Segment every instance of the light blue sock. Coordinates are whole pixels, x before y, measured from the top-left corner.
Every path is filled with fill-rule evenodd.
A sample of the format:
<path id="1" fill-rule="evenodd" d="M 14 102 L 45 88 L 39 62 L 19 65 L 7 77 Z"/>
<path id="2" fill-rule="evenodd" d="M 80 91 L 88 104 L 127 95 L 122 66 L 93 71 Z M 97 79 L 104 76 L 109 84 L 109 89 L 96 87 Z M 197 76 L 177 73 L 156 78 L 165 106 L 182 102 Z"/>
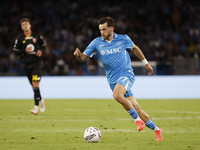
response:
<path id="1" fill-rule="evenodd" d="M 150 119 L 144 124 L 147 126 L 147 127 L 154 130 L 156 127 L 155 123 Z"/>
<path id="2" fill-rule="evenodd" d="M 135 121 L 136 118 L 137 120 L 139 116 L 138 115 L 138 114 L 134 108 L 133 106 L 132 109 L 131 108 L 128 112 Z"/>

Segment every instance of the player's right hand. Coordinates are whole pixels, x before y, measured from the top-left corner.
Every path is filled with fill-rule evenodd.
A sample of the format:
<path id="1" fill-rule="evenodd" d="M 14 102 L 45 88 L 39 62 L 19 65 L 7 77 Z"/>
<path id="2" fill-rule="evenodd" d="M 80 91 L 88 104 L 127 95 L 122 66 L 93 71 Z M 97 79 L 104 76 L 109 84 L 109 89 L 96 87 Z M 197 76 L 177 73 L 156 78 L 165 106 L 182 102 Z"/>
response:
<path id="1" fill-rule="evenodd" d="M 26 47 L 25 52 L 26 50 L 26 53 L 32 52 L 32 47 Z"/>
<path id="2" fill-rule="evenodd" d="M 76 47 L 76 49 L 73 54 L 76 56 L 74 57 L 80 57 L 81 56 L 81 52 L 78 47 L 77 49 Z"/>
<path id="3" fill-rule="evenodd" d="M 76 48 L 76 49 L 73 54 L 74 54 L 77 60 L 81 62 L 85 61 L 88 56 L 83 53 L 80 53 L 82 52 L 78 49 L 80 48 Z"/>

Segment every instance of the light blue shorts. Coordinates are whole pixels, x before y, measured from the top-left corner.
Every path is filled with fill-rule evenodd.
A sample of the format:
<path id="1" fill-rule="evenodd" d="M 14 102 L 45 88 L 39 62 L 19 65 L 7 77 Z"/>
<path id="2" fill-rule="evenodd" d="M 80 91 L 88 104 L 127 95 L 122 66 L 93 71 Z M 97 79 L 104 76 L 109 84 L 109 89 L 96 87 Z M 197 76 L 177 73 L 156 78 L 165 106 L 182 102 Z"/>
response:
<path id="1" fill-rule="evenodd" d="M 116 85 L 116 84 L 120 84 L 124 86 L 126 90 L 127 91 L 125 95 L 124 95 L 126 98 L 134 95 L 132 91 L 131 92 L 131 87 L 132 87 L 135 81 L 135 77 L 134 74 L 131 73 L 127 73 L 118 78 L 117 82 L 114 84 L 110 84 L 110 87 L 112 91 L 113 91 Z"/>

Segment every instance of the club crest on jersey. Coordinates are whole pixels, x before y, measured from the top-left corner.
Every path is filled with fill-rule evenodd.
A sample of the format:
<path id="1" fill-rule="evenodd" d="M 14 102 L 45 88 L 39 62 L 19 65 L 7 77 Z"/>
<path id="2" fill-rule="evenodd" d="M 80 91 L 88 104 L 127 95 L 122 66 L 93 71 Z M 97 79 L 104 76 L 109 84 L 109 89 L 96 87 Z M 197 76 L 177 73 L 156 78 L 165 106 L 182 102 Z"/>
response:
<path id="1" fill-rule="evenodd" d="M 117 46 L 121 45 L 121 42 L 117 42 L 116 44 Z"/>
<path id="2" fill-rule="evenodd" d="M 35 38 L 32 39 L 35 44 L 37 40 L 36 38 Z"/>
<path id="3" fill-rule="evenodd" d="M 105 55 L 105 51 L 103 50 L 100 51 L 101 55 Z"/>

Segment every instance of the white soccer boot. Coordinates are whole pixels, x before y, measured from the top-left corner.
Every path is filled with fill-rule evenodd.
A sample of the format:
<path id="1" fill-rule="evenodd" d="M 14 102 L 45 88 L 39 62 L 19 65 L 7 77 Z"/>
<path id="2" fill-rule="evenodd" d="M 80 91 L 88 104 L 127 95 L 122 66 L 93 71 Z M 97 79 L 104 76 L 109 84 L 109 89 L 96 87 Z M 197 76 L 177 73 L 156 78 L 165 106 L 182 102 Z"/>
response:
<path id="1" fill-rule="evenodd" d="M 36 115 L 38 114 L 38 106 L 35 105 L 33 109 L 30 110 L 30 112 Z"/>

